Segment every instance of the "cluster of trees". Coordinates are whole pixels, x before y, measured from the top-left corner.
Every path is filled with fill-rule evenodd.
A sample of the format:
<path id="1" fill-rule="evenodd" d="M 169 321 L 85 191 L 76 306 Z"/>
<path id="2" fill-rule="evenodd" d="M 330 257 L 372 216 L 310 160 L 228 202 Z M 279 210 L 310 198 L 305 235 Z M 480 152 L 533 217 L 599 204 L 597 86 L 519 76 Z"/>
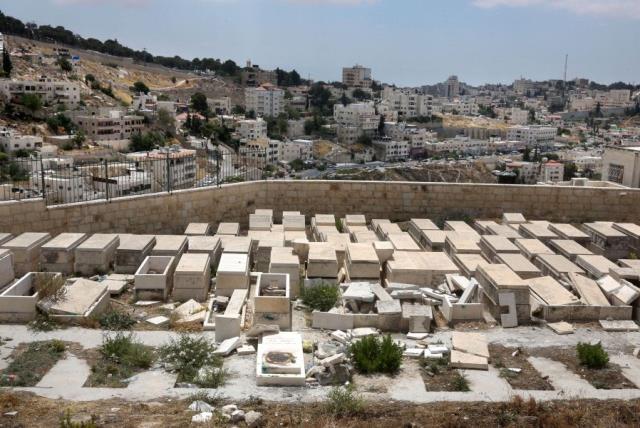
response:
<path id="1" fill-rule="evenodd" d="M 158 147 L 164 146 L 166 142 L 166 137 L 161 132 L 153 131 L 147 132 L 134 134 L 131 139 L 130 150 L 135 152 L 142 151 L 149 151 L 154 149 Z"/>
<path id="2" fill-rule="evenodd" d="M 303 82 L 299 74 L 295 69 L 290 72 L 285 71 L 280 69 L 281 68 L 276 68 L 275 72 L 277 77 L 277 86 L 284 87 L 301 85 Z"/>

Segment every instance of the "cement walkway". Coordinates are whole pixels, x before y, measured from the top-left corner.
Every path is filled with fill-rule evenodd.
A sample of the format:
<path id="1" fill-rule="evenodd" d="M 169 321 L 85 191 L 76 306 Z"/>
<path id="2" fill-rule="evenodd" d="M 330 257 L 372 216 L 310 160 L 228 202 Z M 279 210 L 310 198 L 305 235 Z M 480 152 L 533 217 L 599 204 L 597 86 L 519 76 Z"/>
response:
<path id="1" fill-rule="evenodd" d="M 375 379 L 359 376 L 356 385 L 366 399 L 386 401 L 393 400 L 420 403 L 451 401 L 507 401 L 517 395 L 526 399 L 532 397 L 539 401 L 576 398 L 605 399 L 625 399 L 640 398 L 640 389 L 608 390 L 596 389 L 560 363 L 540 357 L 530 357 L 529 361 L 542 376 L 547 376 L 554 387 L 555 391 L 524 391 L 512 389 L 493 366 L 487 371 L 464 370 L 471 387 L 471 392 L 427 392 L 418 371 L 417 360 L 406 360 L 400 373 L 393 378 L 378 378 L 376 382 L 384 384 L 386 392 L 370 392 Z M 194 389 L 174 388 L 176 376 L 157 368 L 140 374 L 125 388 L 82 388 L 91 369 L 85 361 L 69 353 L 48 372 L 36 387 L 15 389 L 33 392 L 43 397 L 76 401 L 89 401 L 116 398 L 132 401 L 156 400 L 164 397 L 185 398 L 194 393 Z M 630 350 L 640 346 L 640 333 L 608 333 L 595 329 L 578 329 L 575 335 L 559 336 L 547 329 L 532 327 L 520 327 L 515 329 L 477 330 L 486 335 L 489 341 L 507 346 L 518 346 L 529 348 L 560 346 L 571 347 L 580 342 L 600 340 L 611 355 L 612 362 L 620 365 L 625 376 L 635 385 L 640 386 L 640 361 L 632 356 Z M 225 368 L 230 371 L 230 379 L 222 389 L 208 391 L 217 392 L 234 401 L 242 401 L 254 396 L 270 401 L 285 402 L 311 402 L 322 400 L 328 391 L 329 387 L 284 388 L 255 386 L 255 355 L 241 356 L 235 355 L 225 359 Z M 78 343 L 87 350 L 101 345 L 104 331 L 72 328 L 44 333 L 32 333 L 24 325 L 0 325 L 0 337 L 13 339 L 0 347 L 0 369 L 6 366 L 6 358 L 19 343 L 56 339 Z M 164 331 L 144 331 L 135 333 L 138 340 L 147 345 L 157 347 L 178 334 Z M 305 339 L 327 339 L 327 335 L 321 331 L 305 329 L 302 333 Z M 450 331 L 433 334 L 432 339 L 450 343 Z M 213 333 L 199 333 L 213 338 Z M 405 335 L 394 335 L 404 340 Z"/>

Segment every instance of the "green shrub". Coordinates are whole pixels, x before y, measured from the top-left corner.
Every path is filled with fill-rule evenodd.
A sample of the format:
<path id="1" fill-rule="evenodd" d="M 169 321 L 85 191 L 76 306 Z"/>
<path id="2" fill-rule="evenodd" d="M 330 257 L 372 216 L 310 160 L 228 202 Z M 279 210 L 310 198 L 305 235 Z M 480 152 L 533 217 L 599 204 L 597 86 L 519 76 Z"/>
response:
<path id="1" fill-rule="evenodd" d="M 91 421 L 83 422 L 74 422 L 71 418 L 71 413 L 67 410 L 64 415 L 60 417 L 59 427 L 62 428 L 98 428 L 92 417 Z"/>
<path id="2" fill-rule="evenodd" d="M 338 285 L 322 283 L 315 286 L 302 288 L 302 299 L 304 304 L 313 310 L 317 310 L 325 312 L 333 308 L 339 299 L 340 293 Z"/>
<path id="3" fill-rule="evenodd" d="M 168 343 L 160 348 L 159 352 L 161 360 L 165 363 L 173 367 L 178 374 L 178 382 L 184 382 L 195 383 L 201 386 L 213 388 L 220 386 L 225 382 L 228 372 L 221 370 L 223 362 L 221 357 L 213 354 L 216 348 L 215 344 L 211 341 L 204 337 L 196 337 L 183 334 L 176 339 L 173 339 Z M 204 369 L 205 376 L 197 376 L 201 369 Z"/>
<path id="4" fill-rule="evenodd" d="M 108 330 L 129 330 L 132 326 L 136 324 L 136 320 L 132 316 L 127 313 L 115 311 L 105 312 L 100 318 L 99 321 L 101 327 Z"/>
<path id="5" fill-rule="evenodd" d="M 366 374 L 381 373 L 394 374 L 399 370 L 402 360 L 402 350 L 400 346 L 394 342 L 389 334 L 383 338 L 372 336 L 365 337 L 352 344 L 349 349 L 349 353 L 356 369 L 360 372 Z"/>
<path id="6" fill-rule="evenodd" d="M 580 364 L 592 369 L 601 369 L 607 366 L 609 359 L 608 353 L 602 347 L 601 343 L 594 344 L 584 343 L 578 343 L 576 347 L 578 359 Z"/>
<path id="7" fill-rule="evenodd" d="M 326 402 L 327 411 L 333 415 L 339 417 L 354 416 L 363 412 L 364 408 L 364 401 L 360 395 L 355 392 L 352 384 L 345 387 L 335 387 L 330 390 L 327 395 L 327 404 Z"/>
<path id="8" fill-rule="evenodd" d="M 35 386 L 50 369 L 64 356 L 65 350 L 65 344 L 58 340 L 52 340 L 50 341 L 32 342 L 27 345 L 25 349 L 18 353 L 0 375 L 0 386 L 17 386 L 28 387 Z"/>
<path id="9" fill-rule="evenodd" d="M 93 387 L 97 386 L 120 387 L 126 386 L 123 381 L 129 378 L 139 372 L 148 369 L 154 363 L 155 356 L 152 350 L 148 347 L 136 341 L 132 335 L 121 332 L 111 335 L 106 335 L 103 339 L 103 343 L 100 349 L 101 358 L 91 367 L 92 373 L 87 381 L 87 386 Z"/>

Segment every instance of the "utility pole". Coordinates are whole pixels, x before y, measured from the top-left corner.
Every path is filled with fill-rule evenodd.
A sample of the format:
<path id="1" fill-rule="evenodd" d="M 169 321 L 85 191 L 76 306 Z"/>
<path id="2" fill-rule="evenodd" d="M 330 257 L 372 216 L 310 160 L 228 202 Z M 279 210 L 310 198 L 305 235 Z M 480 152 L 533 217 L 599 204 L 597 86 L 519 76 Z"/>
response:
<path id="1" fill-rule="evenodd" d="M 566 107 L 567 103 L 566 94 L 567 79 L 568 61 L 568 54 L 566 54 L 565 59 L 564 71 L 563 86 L 562 96 L 563 102 L 563 107 Z"/>

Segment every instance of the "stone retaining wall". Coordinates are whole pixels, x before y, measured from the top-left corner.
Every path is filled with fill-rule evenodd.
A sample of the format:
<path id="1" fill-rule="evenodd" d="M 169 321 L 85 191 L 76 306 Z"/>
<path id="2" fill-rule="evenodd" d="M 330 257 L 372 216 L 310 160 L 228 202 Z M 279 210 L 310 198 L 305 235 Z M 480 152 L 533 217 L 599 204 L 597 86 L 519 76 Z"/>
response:
<path id="1" fill-rule="evenodd" d="M 261 181 L 227 185 L 217 188 L 205 188 L 123 198 L 107 202 L 99 201 L 48 207 L 40 200 L 0 203 L 0 232 L 47 231 L 51 233 L 72 232 L 114 232 L 171 234 L 182 233 L 189 222 L 204 222 L 239 221 L 246 227 L 248 216 L 255 208 L 273 208 L 277 217 L 283 210 L 303 212 L 307 217 L 317 213 L 333 213 L 340 217 L 348 213 L 363 213 L 369 218 L 388 218 L 394 221 L 402 221 L 417 217 L 426 217 L 434 220 L 480 218 L 500 218 L 503 212 L 521 212 L 528 218 L 564 222 L 585 222 L 599 220 L 640 222 L 640 189 L 559 187 L 553 186 L 512 186 L 508 185 L 396 182 L 324 181 Z"/>

